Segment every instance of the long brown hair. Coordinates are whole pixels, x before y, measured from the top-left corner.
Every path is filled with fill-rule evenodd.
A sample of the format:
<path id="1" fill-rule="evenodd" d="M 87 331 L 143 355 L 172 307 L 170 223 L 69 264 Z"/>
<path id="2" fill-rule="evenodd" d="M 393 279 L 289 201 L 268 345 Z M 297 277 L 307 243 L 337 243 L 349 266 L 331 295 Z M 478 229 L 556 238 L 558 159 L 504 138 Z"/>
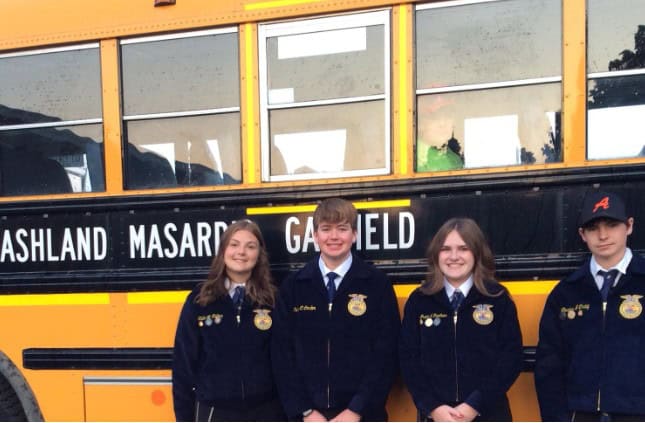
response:
<path id="1" fill-rule="evenodd" d="M 273 307 L 275 303 L 275 287 L 272 282 L 266 245 L 260 229 L 256 223 L 245 219 L 232 223 L 223 234 L 216 255 L 212 261 L 207 279 L 201 285 L 201 289 L 195 300 L 199 305 L 204 306 L 229 293 L 225 285 L 227 277 L 224 253 L 235 233 L 241 230 L 246 230 L 255 236 L 259 244 L 259 252 L 257 262 L 252 271 L 250 279 L 246 283 L 246 293 L 252 301 L 260 305 Z"/>
<path id="2" fill-rule="evenodd" d="M 427 277 L 420 289 L 424 294 L 431 295 L 443 289 L 444 276 L 439 267 L 439 254 L 449 234 L 454 230 L 458 233 L 474 256 L 474 264 L 472 276 L 474 286 L 482 294 L 488 296 L 497 296 L 502 294 L 503 290 L 493 293 L 489 292 L 484 283 L 497 283 L 494 277 L 495 269 L 494 256 L 482 231 L 475 221 L 469 218 L 451 218 L 441 226 L 431 241 L 426 253 L 428 264 L 428 270 Z"/>

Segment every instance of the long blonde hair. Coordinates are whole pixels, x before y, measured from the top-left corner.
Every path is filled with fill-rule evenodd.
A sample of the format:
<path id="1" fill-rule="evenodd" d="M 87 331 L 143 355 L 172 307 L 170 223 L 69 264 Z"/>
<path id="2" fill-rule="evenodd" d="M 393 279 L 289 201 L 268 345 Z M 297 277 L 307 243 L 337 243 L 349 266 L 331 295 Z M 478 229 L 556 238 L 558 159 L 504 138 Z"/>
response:
<path id="1" fill-rule="evenodd" d="M 259 244 L 259 252 L 257 262 L 252 271 L 250 279 L 246 282 L 246 293 L 256 304 L 274 307 L 275 301 L 275 287 L 272 280 L 265 241 L 257 224 L 249 220 L 239 220 L 230 225 L 223 234 L 217 253 L 212 261 L 207 279 L 201 285 L 200 291 L 195 300 L 200 305 L 204 306 L 229 293 L 224 283 L 227 277 L 224 253 L 235 233 L 241 230 L 246 230 L 255 236 Z"/>
<path id="2" fill-rule="evenodd" d="M 439 254 L 449 234 L 453 231 L 457 232 L 473 254 L 475 261 L 472 276 L 474 286 L 482 294 L 488 296 L 497 296 L 502 294 L 503 289 L 495 293 L 491 293 L 486 287 L 485 283 L 497 283 L 494 277 L 495 269 L 494 256 L 482 231 L 475 221 L 469 218 L 458 217 L 450 219 L 441 226 L 429 244 L 426 254 L 428 265 L 427 277 L 420 289 L 424 294 L 431 295 L 443 289 L 444 276 L 439 267 Z"/>

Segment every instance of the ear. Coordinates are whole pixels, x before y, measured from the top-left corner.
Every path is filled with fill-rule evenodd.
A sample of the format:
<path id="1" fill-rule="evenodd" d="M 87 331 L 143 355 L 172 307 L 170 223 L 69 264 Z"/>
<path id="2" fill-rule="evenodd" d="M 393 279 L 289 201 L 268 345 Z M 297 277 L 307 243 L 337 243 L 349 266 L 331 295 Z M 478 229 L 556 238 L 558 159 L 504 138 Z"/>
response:
<path id="1" fill-rule="evenodd" d="M 584 228 L 580 227 L 578 229 L 578 232 L 582 240 L 586 243 L 587 241 L 585 234 Z"/>
<path id="2" fill-rule="evenodd" d="M 631 235 L 633 231 L 634 219 L 635 218 L 631 217 L 626 221 L 627 229 L 627 235 Z"/>

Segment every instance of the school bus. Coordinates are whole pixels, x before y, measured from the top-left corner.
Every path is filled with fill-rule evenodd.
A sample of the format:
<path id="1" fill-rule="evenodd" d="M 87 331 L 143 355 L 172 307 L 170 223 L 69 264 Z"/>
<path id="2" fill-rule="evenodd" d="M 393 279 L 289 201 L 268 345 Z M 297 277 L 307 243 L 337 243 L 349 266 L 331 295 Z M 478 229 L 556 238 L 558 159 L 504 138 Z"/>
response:
<path id="1" fill-rule="evenodd" d="M 383 269 L 394 283 L 401 308 L 426 271 L 425 247 L 439 225 L 452 216 L 471 216 L 483 227 L 496 255 L 497 277 L 508 287 L 519 308 L 526 367 L 510 392 L 514 418 L 525 422 L 540 419 L 531 375 L 539 320 L 545 297 L 557 281 L 579 265 L 587 253 L 577 234 L 576 216 L 582 199 L 588 190 L 605 189 L 623 194 L 637 222 L 629 243 L 636 253 L 645 251 L 645 233 L 637 224 L 645 219 L 645 141 L 645 4 L 640 0 L 490 0 L 468 1 L 359 0 L 119 0 L 92 2 L 75 0 L 0 1 L 0 322 L 0 414 L 8 420 L 94 421 L 165 421 L 173 419 L 170 374 L 173 338 L 178 313 L 188 291 L 203 279 L 222 232 L 235 219 L 257 220 L 265 234 L 276 282 L 311 258 L 314 250 L 311 215 L 318 200 L 336 195 L 352 200 L 360 211 L 356 252 Z M 401 382 L 396 383 L 387 405 L 392 421 L 416 420 L 415 407 Z"/>

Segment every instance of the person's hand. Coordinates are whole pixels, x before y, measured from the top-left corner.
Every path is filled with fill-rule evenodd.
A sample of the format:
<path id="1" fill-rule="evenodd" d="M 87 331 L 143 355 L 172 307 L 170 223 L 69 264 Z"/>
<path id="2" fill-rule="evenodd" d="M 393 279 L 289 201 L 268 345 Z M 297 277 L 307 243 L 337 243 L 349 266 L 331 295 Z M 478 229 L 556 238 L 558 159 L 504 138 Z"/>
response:
<path id="1" fill-rule="evenodd" d="M 361 418 L 361 416 L 353 411 L 348 409 L 344 409 L 344 410 L 332 419 L 329 421 L 334 422 L 359 422 Z"/>
<path id="2" fill-rule="evenodd" d="M 327 419 L 317 410 L 313 410 L 313 412 L 308 416 L 303 418 L 303 422 L 327 422 Z"/>
<path id="3" fill-rule="evenodd" d="M 468 404 L 464 402 L 460 404 L 454 409 L 464 416 L 462 421 L 469 422 L 474 420 L 478 415 L 479 414 L 477 410 L 476 410 Z"/>
<path id="4" fill-rule="evenodd" d="M 447 405 L 442 405 L 431 411 L 430 416 L 434 422 L 444 422 L 463 421 L 464 416 L 455 408 L 451 407 Z"/>

